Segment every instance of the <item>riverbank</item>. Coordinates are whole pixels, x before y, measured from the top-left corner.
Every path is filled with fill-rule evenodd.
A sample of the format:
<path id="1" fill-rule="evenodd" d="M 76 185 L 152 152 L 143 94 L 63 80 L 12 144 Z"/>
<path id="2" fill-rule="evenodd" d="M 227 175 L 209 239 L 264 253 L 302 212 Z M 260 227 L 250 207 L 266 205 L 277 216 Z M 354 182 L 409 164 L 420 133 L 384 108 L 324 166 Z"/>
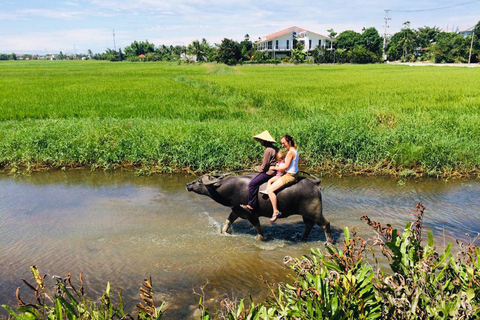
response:
<path id="1" fill-rule="evenodd" d="M 335 174 L 377 174 L 399 176 L 432 176 L 437 177 L 478 176 L 480 165 L 480 110 L 477 103 L 480 99 L 478 69 L 464 68 L 416 68 L 388 65 L 269 66 L 179 65 L 168 63 L 111 63 L 92 61 L 16 61 L 0 63 L 0 99 L 3 111 L 0 115 L 0 167 L 7 172 L 34 171 L 39 169 L 81 167 L 96 169 L 132 168 L 140 172 L 181 172 L 200 173 L 214 170 L 223 171 L 252 168 L 259 158 L 263 149 L 250 138 L 267 128 L 277 140 L 286 133 L 296 137 L 305 166 L 312 170 Z"/>

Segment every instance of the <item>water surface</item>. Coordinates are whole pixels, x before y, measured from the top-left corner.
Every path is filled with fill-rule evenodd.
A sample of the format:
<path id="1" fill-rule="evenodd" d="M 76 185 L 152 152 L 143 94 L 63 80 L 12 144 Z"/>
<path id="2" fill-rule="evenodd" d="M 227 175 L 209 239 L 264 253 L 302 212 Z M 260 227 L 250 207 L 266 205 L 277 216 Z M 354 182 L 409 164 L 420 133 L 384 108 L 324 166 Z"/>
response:
<path id="1" fill-rule="evenodd" d="M 260 218 L 267 241 L 257 243 L 253 229 L 247 221 L 235 222 L 233 235 L 220 235 L 219 231 L 230 211 L 206 197 L 185 191 L 185 184 L 196 177 L 185 175 L 156 175 L 148 177 L 139 177 L 129 172 L 91 172 L 82 170 L 36 173 L 26 176 L 0 176 L 0 304 L 5 303 L 15 306 L 15 289 L 20 286 L 23 299 L 28 301 L 31 296 L 28 288 L 21 283 L 21 279 L 31 279 L 29 265 L 37 265 L 43 274 L 64 276 L 70 271 L 76 280 L 79 273 L 83 272 L 86 290 L 91 298 L 98 298 L 108 281 L 118 290 L 122 290 L 128 312 L 139 302 L 138 288 L 144 278 L 151 276 L 159 299 L 165 299 L 169 307 L 168 319 L 185 319 L 191 316 L 198 298 L 192 291 L 207 283 L 206 298 L 219 300 L 226 295 L 244 297 L 251 293 L 254 298 L 262 299 L 268 293 L 260 277 L 272 282 L 285 280 L 285 275 L 290 271 L 281 263 L 284 255 L 299 256 L 309 253 L 311 247 L 323 246 L 325 239 L 322 228 L 314 227 L 307 243 L 296 242 L 303 231 L 303 223 L 299 215 L 271 224 L 267 218 Z M 402 185 L 392 178 L 349 177 L 345 178 L 324 178 L 322 184 L 325 217 L 332 223 L 334 239 L 342 241 L 344 227 L 356 228 L 359 235 L 367 238 L 373 235 L 370 229 L 360 218 L 364 213 L 378 221 L 391 223 L 398 228 L 415 219 L 409 215 L 419 201 L 427 207 L 424 223 L 434 233 L 438 247 L 457 238 L 466 239 L 465 233 L 480 233 L 480 182 L 476 180 L 411 180 Z"/>

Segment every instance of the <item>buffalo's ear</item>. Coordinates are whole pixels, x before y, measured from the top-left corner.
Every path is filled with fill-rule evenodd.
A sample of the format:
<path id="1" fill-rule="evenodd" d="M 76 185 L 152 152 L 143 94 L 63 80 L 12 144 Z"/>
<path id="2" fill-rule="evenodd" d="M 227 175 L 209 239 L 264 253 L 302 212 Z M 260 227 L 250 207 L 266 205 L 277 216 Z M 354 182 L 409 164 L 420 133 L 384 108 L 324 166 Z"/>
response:
<path id="1" fill-rule="evenodd" d="M 221 185 L 220 181 L 217 181 L 211 185 L 216 188 L 220 186 Z"/>

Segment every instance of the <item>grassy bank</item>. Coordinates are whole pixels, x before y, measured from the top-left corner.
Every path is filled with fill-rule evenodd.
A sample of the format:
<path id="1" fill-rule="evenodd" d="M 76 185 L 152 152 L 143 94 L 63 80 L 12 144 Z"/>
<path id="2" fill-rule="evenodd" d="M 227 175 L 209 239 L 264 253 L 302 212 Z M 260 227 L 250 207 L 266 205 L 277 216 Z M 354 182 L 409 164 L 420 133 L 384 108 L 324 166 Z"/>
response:
<path id="1" fill-rule="evenodd" d="M 347 173 L 355 172 L 434 175 L 471 174 L 480 170 L 480 78 L 478 69 L 394 66 L 384 65 L 356 66 L 266 66 L 180 65 L 164 63 L 113 63 L 89 61 L 14 61 L 0 63 L 0 166 L 5 169 L 47 167 L 90 166 L 102 168 L 129 166 L 159 171 L 193 170 L 200 171 L 250 168 L 260 157 L 261 147 L 250 138 L 267 128 L 277 139 L 286 132 L 297 139 L 305 165 L 315 169 Z"/>

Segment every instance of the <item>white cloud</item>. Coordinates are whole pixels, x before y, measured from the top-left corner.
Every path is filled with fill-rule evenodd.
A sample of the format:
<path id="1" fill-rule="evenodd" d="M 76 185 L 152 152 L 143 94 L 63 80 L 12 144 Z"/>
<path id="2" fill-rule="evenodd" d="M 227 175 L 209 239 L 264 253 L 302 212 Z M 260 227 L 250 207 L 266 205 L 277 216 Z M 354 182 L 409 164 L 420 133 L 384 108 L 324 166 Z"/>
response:
<path id="1" fill-rule="evenodd" d="M 196 39 L 206 38 L 210 43 L 218 42 L 225 37 L 241 41 L 247 32 L 252 40 L 295 25 L 322 34 L 328 34 L 327 30 L 331 28 L 338 32 L 349 30 L 361 31 L 363 27 L 374 27 L 383 34 L 384 9 L 422 9 L 448 5 L 447 0 L 428 0 L 420 2 L 416 0 L 389 1 L 388 3 L 372 0 L 308 1 L 277 0 L 273 2 L 246 0 L 241 1 L 227 0 L 80 0 L 40 1 L 26 0 L 22 2 L 6 3 L 0 11 L 0 52 L 10 52 L 23 50 L 42 51 L 46 48 L 52 51 L 67 50 L 72 51 L 75 43 L 78 52 L 90 49 L 101 53 L 108 47 L 113 48 L 112 29 L 115 29 L 117 48 L 126 46 L 135 40 L 148 40 L 156 45 L 165 44 L 187 44 Z M 415 13 L 392 11 L 389 33 L 399 32 L 403 22 L 409 20 L 414 29 L 425 25 L 445 28 L 446 26 L 474 24 L 479 20 L 475 4 L 449 10 Z M 34 34 L 31 30 L 38 30 Z"/>
<path id="2" fill-rule="evenodd" d="M 84 12 L 74 11 L 63 10 L 51 9 L 24 9 L 18 11 L 17 14 L 26 18 L 37 18 L 60 19 L 72 20 L 73 19 L 80 19 Z"/>

